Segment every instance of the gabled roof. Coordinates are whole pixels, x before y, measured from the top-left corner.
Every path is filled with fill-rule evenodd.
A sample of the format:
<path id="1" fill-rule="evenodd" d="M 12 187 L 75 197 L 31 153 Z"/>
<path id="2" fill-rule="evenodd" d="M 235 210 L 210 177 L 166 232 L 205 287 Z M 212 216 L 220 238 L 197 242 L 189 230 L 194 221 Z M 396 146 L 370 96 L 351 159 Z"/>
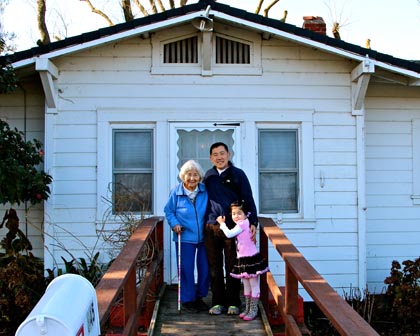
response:
<path id="1" fill-rule="evenodd" d="M 335 49 L 341 53 L 343 52 L 360 57 L 365 57 L 391 66 L 393 71 L 399 70 L 393 67 L 408 70 L 415 77 L 419 78 L 420 70 L 420 63 L 415 61 L 411 61 L 398 58 L 337 39 L 273 19 L 269 18 L 227 5 L 219 3 L 213 0 L 201 0 L 197 3 L 188 5 L 145 17 L 140 18 L 127 22 L 85 33 L 75 36 L 43 46 L 36 47 L 5 56 L 10 63 L 14 63 L 19 62 L 79 45 L 83 46 L 101 39 L 110 37 L 142 27 L 155 26 L 159 24 L 163 26 L 165 22 L 190 14 L 196 13 L 206 9 L 210 5 L 212 11 L 237 20 L 242 22 L 246 22 L 248 26 L 258 27 L 261 31 L 266 30 L 274 34 L 278 31 L 291 40 L 297 40 L 301 43 L 316 44 L 321 49 L 325 49 L 330 52 Z"/>

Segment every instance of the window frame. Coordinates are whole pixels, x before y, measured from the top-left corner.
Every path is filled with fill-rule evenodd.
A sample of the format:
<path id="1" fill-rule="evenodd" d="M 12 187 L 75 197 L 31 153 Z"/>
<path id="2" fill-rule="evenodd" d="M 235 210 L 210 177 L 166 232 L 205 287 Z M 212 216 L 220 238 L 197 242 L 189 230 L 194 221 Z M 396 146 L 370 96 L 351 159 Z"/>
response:
<path id="1" fill-rule="evenodd" d="M 260 216 L 272 217 L 278 224 L 282 224 L 282 227 L 287 228 L 287 227 L 294 228 L 298 227 L 303 228 L 307 227 L 312 228 L 315 222 L 315 201 L 314 196 L 315 192 L 314 177 L 313 131 L 313 126 L 312 113 L 303 113 L 301 121 L 280 122 L 276 123 L 258 122 L 257 121 L 255 139 L 258 149 L 259 143 L 259 132 L 261 129 L 276 130 L 288 130 L 292 129 L 297 131 L 297 141 L 298 151 L 297 155 L 298 161 L 298 170 L 300 173 L 298 179 L 298 188 L 299 192 L 297 201 L 298 203 L 298 212 L 294 213 L 284 212 L 286 213 L 269 214 L 260 212 Z M 256 171 L 256 175 L 258 188 L 262 188 L 259 182 L 260 174 L 258 158 L 255 163 Z M 256 194 L 260 195 L 260 189 L 258 189 Z M 260 156 L 257 149 L 257 157 Z M 258 195 L 258 205 L 260 201 Z M 288 119 L 293 120 L 294 118 Z"/>
<path id="2" fill-rule="evenodd" d="M 300 177 L 301 175 L 299 154 L 300 150 L 299 145 L 299 141 L 300 135 L 299 128 L 292 128 L 258 128 L 258 150 L 260 155 L 258 157 L 258 176 L 260 189 L 259 190 L 259 208 L 262 208 L 262 196 L 265 192 L 261 188 L 261 177 L 265 174 L 274 174 L 279 175 L 288 174 L 292 173 L 296 175 L 296 187 L 295 191 L 296 199 L 295 198 L 296 206 L 296 210 L 289 210 L 279 211 L 276 213 L 299 213 L 300 204 L 299 200 L 300 196 L 300 184 L 301 186 Z M 280 168 L 262 169 L 260 165 L 261 153 L 264 147 L 261 141 L 261 134 L 266 131 L 282 133 L 293 131 L 295 139 L 294 155 L 297 165 L 293 168 Z M 271 214 L 277 214 L 275 213 L 270 213 Z"/>
<path id="3" fill-rule="evenodd" d="M 261 36 L 256 33 L 250 36 L 249 33 L 239 28 L 219 23 L 215 23 L 213 32 L 199 32 L 189 24 L 158 32 L 152 35 L 151 39 L 152 47 L 151 75 L 167 74 L 200 75 L 204 76 L 223 75 L 262 75 L 262 45 Z M 250 51 L 250 64 L 232 64 L 216 63 L 216 36 L 249 45 Z M 164 45 L 188 38 L 198 36 L 197 47 L 198 63 L 164 63 Z M 204 39 L 203 34 L 211 34 L 210 41 L 210 49 L 202 45 L 208 39 Z M 208 59 L 211 69 L 202 71 L 203 61 L 205 65 Z M 206 57 L 203 56 L 203 50 L 211 50 L 211 54 Z M 247 36 L 246 40 L 240 36 Z"/>
<path id="4" fill-rule="evenodd" d="M 153 186 L 154 176 L 154 151 L 153 130 L 149 128 L 135 128 L 137 129 L 129 128 L 120 128 L 116 127 L 112 129 L 112 156 L 111 160 L 112 172 L 112 193 L 114 196 L 115 190 L 115 175 L 118 174 L 139 174 L 139 173 L 151 175 L 151 184 L 152 188 L 150 196 L 150 210 L 142 212 L 141 211 L 132 213 L 135 215 L 147 215 L 152 213 L 153 211 L 154 190 Z M 149 134 L 151 143 L 150 164 L 150 168 L 115 168 L 116 143 L 115 134 L 120 133 L 128 133 L 130 132 L 141 133 L 145 133 Z M 111 214 L 115 215 L 114 207 Z M 131 212 L 123 210 L 122 212 Z"/>
<path id="5" fill-rule="evenodd" d="M 156 164 L 156 125 L 152 122 L 133 122 L 125 121 L 117 111 L 98 110 L 98 135 L 97 168 L 98 172 L 97 187 L 97 201 L 96 222 L 103 225 L 104 217 L 107 216 L 107 221 L 120 222 L 120 217 L 110 213 L 109 202 L 107 201 L 112 195 L 108 189 L 113 180 L 113 133 L 114 129 L 133 130 L 151 130 L 152 134 L 152 190 L 151 201 L 152 203 L 150 216 L 156 212 L 156 178 L 154 168 Z M 140 218 L 142 214 L 136 213 L 132 216 Z"/>

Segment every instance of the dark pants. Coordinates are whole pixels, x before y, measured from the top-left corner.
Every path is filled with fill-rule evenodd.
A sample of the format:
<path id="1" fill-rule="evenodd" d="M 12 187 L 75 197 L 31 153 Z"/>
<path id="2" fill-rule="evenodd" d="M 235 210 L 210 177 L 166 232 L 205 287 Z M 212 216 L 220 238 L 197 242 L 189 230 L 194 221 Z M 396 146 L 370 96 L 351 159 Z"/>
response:
<path id="1" fill-rule="evenodd" d="M 230 276 L 230 273 L 236 260 L 236 242 L 235 238 L 227 239 L 223 232 L 219 228 L 219 224 L 207 224 L 205 232 L 205 246 L 209 263 L 210 277 L 210 283 L 212 294 L 212 306 L 219 305 L 226 306 L 224 307 L 235 306 L 240 307 L 241 303 L 240 298 L 240 294 L 241 284 L 240 279 L 236 279 Z M 226 286 L 225 283 L 225 273 L 226 275 Z"/>

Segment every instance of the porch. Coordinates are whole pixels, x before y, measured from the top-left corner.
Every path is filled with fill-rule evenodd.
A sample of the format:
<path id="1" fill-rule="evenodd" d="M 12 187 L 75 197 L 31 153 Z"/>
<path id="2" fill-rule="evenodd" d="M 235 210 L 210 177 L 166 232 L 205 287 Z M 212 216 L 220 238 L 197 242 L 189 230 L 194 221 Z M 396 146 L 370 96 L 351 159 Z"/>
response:
<path id="1" fill-rule="evenodd" d="M 140 335 L 237 335 L 241 334 L 260 335 L 273 335 L 265 312 L 269 311 L 273 303 L 284 323 L 284 335 L 307 335 L 307 330 L 301 320 L 299 305 L 298 284 L 302 285 L 322 312 L 341 335 L 379 335 L 376 331 L 356 312 L 337 293 L 307 261 L 270 218 L 260 218 L 260 251 L 268 259 L 268 242 L 271 242 L 286 264 L 285 289 L 281 290 L 270 272 L 261 276 L 261 317 L 251 322 L 245 322 L 234 316 L 210 316 L 205 312 L 198 314 L 179 313 L 177 309 L 177 293 L 172 287 L 162 292 L 165 287 L 162 274 L 163 260 L 163 217 L 148 218 L 135 232 L 96 288 L 99 310 L 99 315 L 102 335 L 122 335 L 131 336 Z M 111 323 L 118 299 L 123 299 L 119 305 L 123 307 L 121 315 L 121 325 L 119 329 L 112 328 Z M 138 267 L 145 269 L 144 275 L 139 283 L 138 279 Z M 147 265 L 138 262 L 145 259 L 151 260 Z"/>

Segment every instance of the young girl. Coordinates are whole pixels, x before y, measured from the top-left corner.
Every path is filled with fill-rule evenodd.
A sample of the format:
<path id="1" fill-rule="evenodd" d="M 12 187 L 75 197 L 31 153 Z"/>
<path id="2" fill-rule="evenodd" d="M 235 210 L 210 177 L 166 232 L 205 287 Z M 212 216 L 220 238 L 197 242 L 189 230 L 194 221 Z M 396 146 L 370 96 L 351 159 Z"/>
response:
<path id="1" fill-rule="evenodd" d="M 258 251 L 256 246 L 251 237 L 249 220 L 245 214 L 246 209 L 244 203 L 237 201 L 230 205 L 232 219 L 236 225 L 230 230 L 225 223 L 225 216 L 219 216 L 217 219 L 221 229 L 228 239 L 236 236 L 237 244 L 237 259 L 233 269 L 230 274 L 232 277 L 242 279 L 244 290 L 245 303 L 246 305 L 245 310 L 239 315 L 243 320 L 250 321 L 254 319 L 258 313 L 258 303 L 260 295 L 259 282 L 259 275 L 269 271 L 267 262 Z"/>

